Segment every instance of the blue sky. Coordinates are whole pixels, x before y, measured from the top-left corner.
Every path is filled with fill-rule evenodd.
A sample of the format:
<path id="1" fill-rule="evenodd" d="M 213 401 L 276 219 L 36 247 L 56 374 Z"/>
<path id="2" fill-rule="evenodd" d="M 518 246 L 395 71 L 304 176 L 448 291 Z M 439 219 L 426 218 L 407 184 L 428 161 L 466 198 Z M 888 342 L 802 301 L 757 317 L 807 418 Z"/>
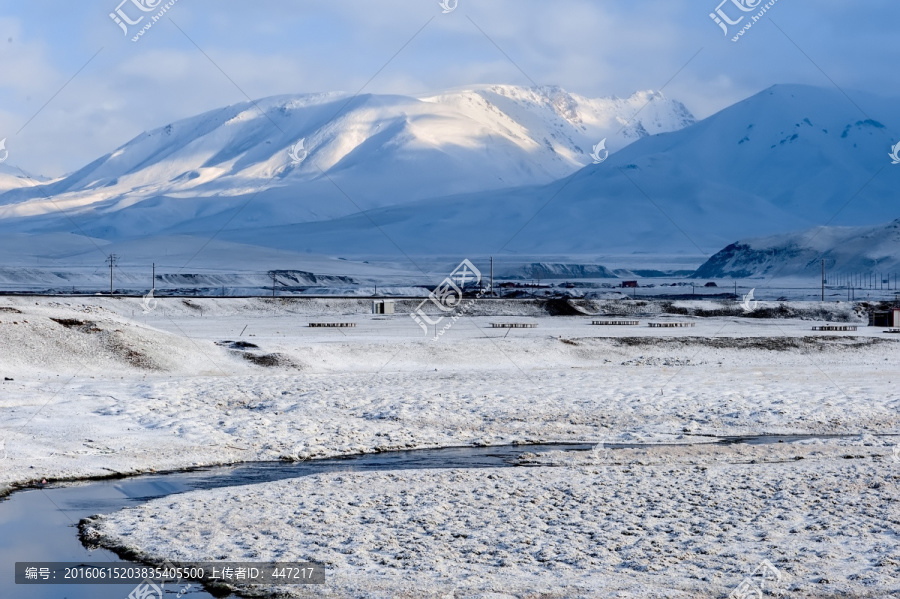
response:
<path id="1" fill-rule="evenodd" d="M 776 83 L 836 84 L 853 96 L 855 89 L 900 99 L 900 48 L 895 35 L 900 6 L 888 0 L 778 0 L 763 19 L 734 44 L 709 17 L 720 0 L 553 0 L 460 0 L 455 11 L 443 15 L 437 0 L 301 1 L 180 0 L 135 44 L 109 17 L 121 0 L 83 0 L 76 2 L 5 2 L 0 18 L 0 139 L 6 137 L 10 164 L 51 177 L 71 171 L 112 150 L 143 131 L 211 109 L 246 100 L 238 86 L 252 99 L 277 94 L 360 89 L 405 43 L 410 42 L 365 88 L 366 92 L 414 94 L 481 83 L 556 85 L 587 96 L 627 95 L 642 89 L 660 89 L 685 104 L 701 118 Z M 135 18 L 142 13 L 128 0 L 121 10 Z M 722 9 L 734 18 L 742 13 L 728 0 Z M 732 0 L 754 5 L 762 0 Z"/>

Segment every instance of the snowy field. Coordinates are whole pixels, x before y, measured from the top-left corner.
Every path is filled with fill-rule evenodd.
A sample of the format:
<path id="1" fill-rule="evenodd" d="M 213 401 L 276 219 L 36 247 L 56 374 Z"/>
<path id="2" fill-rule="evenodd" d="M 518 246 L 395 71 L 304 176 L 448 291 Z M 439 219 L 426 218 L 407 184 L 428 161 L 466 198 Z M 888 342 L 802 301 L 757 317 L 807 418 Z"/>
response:
<path id="1" fill-rule="evenodd" d="M 558 454 L 556 463 L 536 468 L 331 474 L 232 489 L 188 493 L 124 511 L 91 524 L 87 537 L 113 547 L 141 548 L 150 560 L 204 561 L 214 553 L 236 560 L 280 561 L 300 556 L 327 564 L 329 580 L 323 589 L 280 588 L 291 597 L 476 597 L 498 599 L 526 597 L 561 598 L 584 597 L 725 597 L 767 559 L 779 572 L 764 588 L 760 576 L 749 578 L 770 597 L 896 597 L 900 559 L 897 540 L 898 512 L 896 502 L 900 470 L 880 440 L 861 437 L 845 442 L 812 441 L 795 445 L 670 448 L 581 452 L 577 459 Z"/>
<path id="2" fill-rule="evenodd" d="M 70 299 L 3 298 L 0 309 L 0 485 L 257 460 L 301 459 L 406 448 L 560 441 L 600 443 L 678 443 L 651 449 L 614 449 L 580 457 L 550 455 L 528 469 L 330 475 L 168 498 L 113 516 L 97 525 L 109 542 L 143 552 L 151 558 L 267 559 L 271 556 L 319 559 L 329 564 L 329 596 L 589 597 L 725 597 L 765 558 L 778 567 L 788 597 L 885 597 L 900 593 L 900 513 L 896 501 L 900 467 L 891 454 L 900 428 L 898 338 L 862 324 L 856 332 L 812 332 L 816 320 L 641 314 L 633 307 L 641 326 L 591 326 L 592 316 L 548 316 L 538 303 L 493 302 L 458 320 L 437 340 L 405 315 L 373 316 L 368 302 L 352 300 L 186 300 L 165 297 L 146 315 L 139 299 Z M 716 435 L 845 434 L 850 438 L 751 447 L 694 445 Z M 801 306 L 797 314 L 827 314 L 858 320 L 850 305 Z M 309 322 L 353 322 L 354 328 L 309 328 Z M 649 328 L 647 322 L 693 322 L 690 328 Z M 529 329 L 492 329 L 500 322 L 536 324 Z M 675 305 L 696 311 L 703 301 Z"/>

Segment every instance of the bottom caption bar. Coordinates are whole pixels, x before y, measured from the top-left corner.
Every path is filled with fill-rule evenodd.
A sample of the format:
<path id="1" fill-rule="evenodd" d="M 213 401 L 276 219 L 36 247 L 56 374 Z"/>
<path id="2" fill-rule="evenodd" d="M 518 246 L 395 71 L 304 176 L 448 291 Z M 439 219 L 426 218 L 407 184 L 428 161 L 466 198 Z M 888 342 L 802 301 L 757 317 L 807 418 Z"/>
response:
<path id="1" fill-rule="evenodd" d="M 124 562 L 117 563 L 37 562 L 15 562 L 15 583 L 24 585 L 121 584 L 165 583 L 204 582 L 286 585 L 325 584 L 325 569 L 322 564 L 311 562 L 285 562 L 263 563 L 239 562 L 201 562 L 175 566 L 171 565 L 156 567 Z"/>

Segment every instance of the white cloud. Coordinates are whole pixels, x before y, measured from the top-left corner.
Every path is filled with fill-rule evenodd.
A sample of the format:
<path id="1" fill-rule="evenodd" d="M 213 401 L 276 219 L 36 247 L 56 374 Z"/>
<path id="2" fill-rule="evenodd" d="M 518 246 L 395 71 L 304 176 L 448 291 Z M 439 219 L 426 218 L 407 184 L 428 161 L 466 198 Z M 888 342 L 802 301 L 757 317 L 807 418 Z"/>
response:
<path id="1" fill-rule="evenodd" d="M 476 83 L 555 84 L 587 96 L 629 95 L 636 90 L 660 88 L 702 47 L 702 52 L 665 89 L 667 96 L 683 100 L 698 116 L 705 116 L 776 82 L 831 83 L 772 23 L 763 23 L 737 45 L 725 40 L 707 15 L 717 2 L 689 0 L 637 0 L 627 3 L 601 3 L 590 0 L 524 0 L 460 1 L 458 10 L 443 16 L 436 1 L 400 0 L 285 3 L 280 0 L 194 0 L 178 2 L 168 14 L 200 48 L 252 98 L 276 94 L 339 90 L 355 92 L 383 67 L 366 92 L 421 93 Z M 101 46 L 104 51 L 14 140 L 16 161 L 29 170 L 56 175 L 79 167 L 122 144 L 144 130 L 245 99 L 242 93 L 167 19 L 158 23 L 137 43 L 130 42 L 107 16 L 117 2 L 87 0 L 50 9 L 29 2 L 11 6 L 0 20 L 0 89 L 5 96 L 0 112 L 0 138 L 21 127 Z M 893 71 L 900 52 L 890 25 L 900 9 L 885 0 L 875 0 L 865 13 L 837 0 L 811 5 L 782 1 L 771 11 L 774 19 L 839 84 L 887 95 L 900 95 L 900 82 L 883 75 Z M 429 25 L 385 68 L 385 63 L 431 18 Z M 494 42 L 519 66 L 511 64 Z M 491 39 L 479 33 L 473 20 Z M 874 11 L 879 20 L 866 17 Z"/>

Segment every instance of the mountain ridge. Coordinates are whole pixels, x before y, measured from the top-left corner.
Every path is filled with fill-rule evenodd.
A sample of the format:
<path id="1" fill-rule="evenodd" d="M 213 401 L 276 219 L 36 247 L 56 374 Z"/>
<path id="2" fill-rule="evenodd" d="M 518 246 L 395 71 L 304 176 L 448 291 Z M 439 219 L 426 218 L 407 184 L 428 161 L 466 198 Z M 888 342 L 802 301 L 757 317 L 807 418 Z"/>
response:
<path id="1" fill-rule="evenodd" d="M 330 123 L 303 147 L 309 154 L 301 165 L 291 165 L 284 154 L 298 136 L 279 133 L 277 140 L 238 135 L 245 143 L 222 154 L 221 143 L 212 144 L 189 164 L 169 163 L 170 175 L 210 184 L 209 196 L 195 197 L 189 185 L 166 195 L 154 189 L 98 201 L 90 194 L 121 181 L 99 177 L 109 161 L 97 160 L 68 181 L 46 185 L 90 184 L 84 198 L 64 194 L 54 197 L 53 212 L 42 215 L 34 208 L 43 198 L 0 207 L 0 228 L 38 232 L 77 232 L 108 240 L 151 238 L 155 235 L 217 236 L 227 241 L 302 253 L 347 256 L 523 256 L 533 263 L 544 257 L 656 254 L 678 256 L 699 264 L 736 240 L 808 229 L 816 225 L 867 226 L 897 217 L 892 202 L 900 177 L 887 156 L 895 130 L 900 130 L 900 101 L 858 93 L 852 103 L 838 90 L 786 83 L 766 89 L 699 122 L 653 135 L 643 135 L 657 116 L 686 118 L 679 107 L 652 93 L 625 99 L 588 100 L 561 90 L 490 86 L 416 98 L 397 96 L 313 96 L 272 100 L 274 118 L 294 104 L 304 107 L 304 120 Z M 266 119 L 245 104 L 218 111 L 215 123 L 187 123 L 223 135 L 223 126 L 258 130 Z M 634 142 L 610 136 L 612 153 L 575 170 L 574 156 L 585 159 L 591 126 L 641 137 Z M 172 127 L 151 132 L 155 140 L 127 158 L 132 171 L 146 174 L 146 164 L 158 165 Z M 279 180 L 297 176 L 301 184 L 260 189 L 247 182 L 263 176 Z M 227 184 L 224 168 L 253 174 L 218 196 L 214 186 Z M 650 98 L 639 121 L 644 131 L 628 131 L 623 105 L 638 110 Z M 468 169 L 478 174 L 464 183 L 475 190 L 458 192 L 448 181 Z M 541 173 L 528 170 L 533 158 L 523 147 L 547 158 Z M 402 197 L 392 195 L 390 182 L 417 193 Z M 329 118 L 346 103 L 350 121 Z M 547 181 L 549 170 L 564 167 L 570 174 Z M 475 106 L 460 126 L 458 106 Z M 553 138 L 549 130 L 573 132 L 583 126 L 582 133 Z M 487 123 L 504 138 L 482 137 Z M 516 174 L 498 188 L 495 179 L 510 172 Z M 0 202 L 26 192 L 14 190 L 0 196 Z M 537 177 L 541 183 L 511 184 L 520 175 L 525 182 Z M 257 158 L 278 156 L 278 164 Z M 30 216 L 13 219 L 15 209 Z M 70 208 L 64 219 L 56 207 Z"/>
<path id="2" fill-rule="evenodd" d="M 891 200 L 900 184 L 900 171 L 889 165 L 890 131 L 900 124 L 899 103 L 888 99 L 868 99 L 883 120 L 865 119 L 838 91 L 801 85 L 784 85 L 772 87 L 687 128 L 643 138 L 611 155 L 604 163 L 588 165 L 574 174 L 550 183 L 484 193 L 461 194 L 358 212 L 325 222 L 278 225 L 262 231 L 243 230 L 225 231 L 225 236 L 245 243 L 259 237 L 279 248 L 301 243 L 318 251 L 396 252 L 395 244 L 408 253 L 429 254 L 454 250 L 462 254 L 487 255 L 508 252 L 531 256 L 648 252 L 697 255 L 699 263 L 736 239 L 805 229 L 823 223 L 857 225 L 887 221 L 896 215 Z"/>
<path id="3" fill-rule="evenodd" d="M 746 239 L 730 244 L 715 254 L 697 270 L 694 276 L 704 278 L 816 277 L 820 275 L 823 259 L 827 272 L 836 275 L 857 275 L 865 273 L 900 273 L 900 217 L 890 222 L 874 226 L 848 227 L 821 227 L 780 235 Z"/>
<path id="4" fill-rule="evenodd" d="M 646 134 L 646 129 L 665 130 L 693 124 L 694 118 L 680 102 L 667 100 L 660 92 L 640 92 L 627 99 L 589 99 L 554 88 L 547 91 L 511 86 L 479 86 L 435 95 L 413 96 L 329 93 L 276 96 L 220 108 L 148 131 L 65 177 L 37 188 L 14 189 L 0 195 L 0 222 L 27 218 L 45 232 L 53 227 L 52 216 L 60 204 L 73 214 L 92 216 L 83 228 L 89 233 L 124 237 L 143 233 L 145 226 L 128 227 L 127 219 L 110 218 L 102 225 L 97 220 L 124 210 L 155 208 L 159 219 L 173 223 L 225 212 L 258 195 L 250 218 L 269 223 L 314 221 L 342 216 L 358 207 L 371 208 L 452 193 L 486 191 L 554 180 L 590 163 L 590 145 L 606 136 L 612 151 Z M 291 161 L 289 150 L 303 140 L 303 161 Z M 631 129 L 625 126 L 637 112 L 641 113 Z"/>

